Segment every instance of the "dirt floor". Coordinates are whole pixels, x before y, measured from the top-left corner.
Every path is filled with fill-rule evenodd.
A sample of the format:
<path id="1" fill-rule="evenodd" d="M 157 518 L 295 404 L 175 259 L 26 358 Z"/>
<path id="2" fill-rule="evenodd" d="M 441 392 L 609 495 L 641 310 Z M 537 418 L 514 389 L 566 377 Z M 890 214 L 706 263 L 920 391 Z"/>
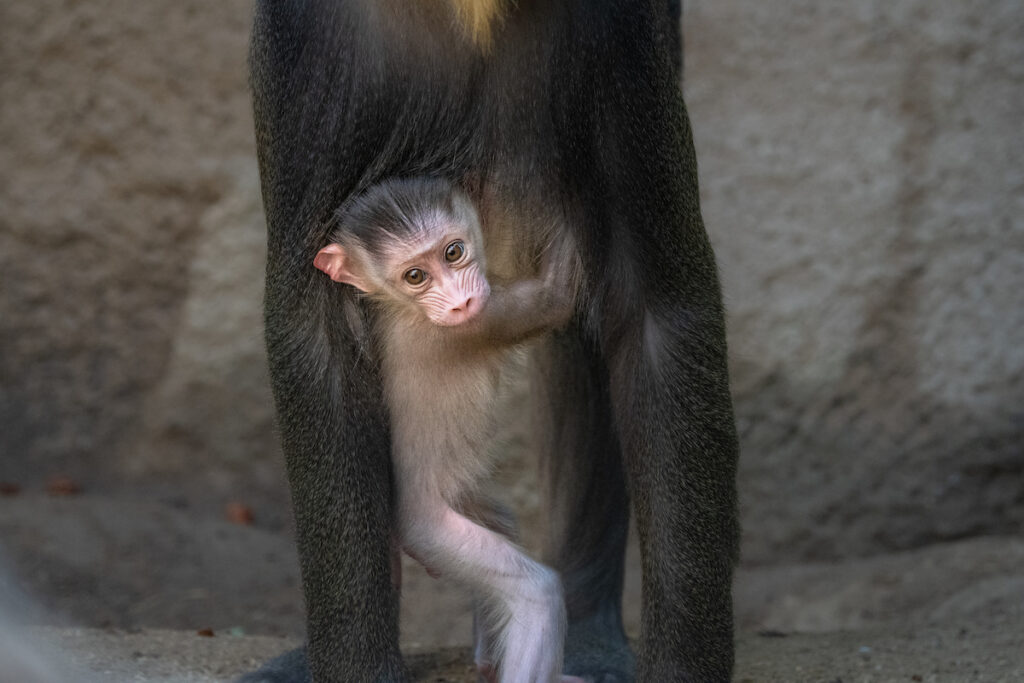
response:
<path id="1" fill-rule="evenodd" d="M 302 615 L 296 564 L 287 522 L 261 517 L 255 504 L 251 522 L 211 500 L 197 502 L 182 495 L 54 495 L 30 490 L 0 497 L 0 534 L 9 575 L 0 582 L 0 681 L 225 681 L 302 641 Z M 737 682 L 1024 681 L 1024 538 L 989 536 L 907 552 L 845 562 L 739 568 L 735 588 L 738 631 Z M 455 586 L 429 578 L 416 565 L 408 564 L 403 600 L 403 643 L 418 681 L 471 681 L 468 602 Z M 627 632 L 638 636 L 639 601 L 636 548 L 630 547 L 625 601 Z M 37 667 L 42 673 L 32 679 L 24 667 Z"/>
<path id="2" fill-rule="evenodd" d="M 1007 623 L 956 625 L 918 629 L 889 629 L 811 634 L 743 633 L 738 638 L 736 681 L 740 683 L 787 683 L 930 682 L 936 683 L 983 682 L 1010 682 L 1024 680 L 1024 665 L 1020 658 L 1022 621 Z M 39 683 L 49 683 L 70 675 L 76 680 L 221 682 L 253 668 L 269 654 L 295 645 L 295 641 L 271 637 L 219 635 L 203 636 L 193 632 L 146 630 L 139 632 L 80 629 L 35 630 L 36 642 L 60 651 L 64 664 L 58 665 L 50 658 L 47 678 L 39 678 Z M 469 649 L 449 648 L 427 652 L 409 650 L 407 659 L 415 681 L 474 683 L 475 679 Z"/>

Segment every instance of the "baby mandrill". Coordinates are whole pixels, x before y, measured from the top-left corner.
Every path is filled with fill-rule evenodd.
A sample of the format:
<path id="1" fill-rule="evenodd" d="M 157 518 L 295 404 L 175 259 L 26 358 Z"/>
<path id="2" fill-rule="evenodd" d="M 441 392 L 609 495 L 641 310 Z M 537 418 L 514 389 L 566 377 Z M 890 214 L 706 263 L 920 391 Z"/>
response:
<path id="1" fill-rule="evenodd" d="M 493 410 L 500 374 L 514 345 L 567 323 L 573 314 L 577 256 L 563 229 L 543 256 L 539 276 L 492 289 L 487 280 L 483 238 L 477 212 L 467 196 L 445 179 L 422 177 L 375 184 L 342 209 L 330 243 L 317 253 L 313 264 L 337 282 L 352 285 L 371 297 L 377 306 L 384 389 L 392 424 L 392 454 L 397 494 L 397 537 L 402 548 L 434 574 L 448 575 L 471 588 L 484 608 L 477 633 L 476 664 L 483 678 L 501 683 L 528 683 L 583 680 L 561 674 L 566 612 L 558 573 L 530 558 L 505 536 L 473 520 L 488 514 L 469 516 L 481 504 L 474 487 L 488 470 L 487 448 L 492 434 Z"/>

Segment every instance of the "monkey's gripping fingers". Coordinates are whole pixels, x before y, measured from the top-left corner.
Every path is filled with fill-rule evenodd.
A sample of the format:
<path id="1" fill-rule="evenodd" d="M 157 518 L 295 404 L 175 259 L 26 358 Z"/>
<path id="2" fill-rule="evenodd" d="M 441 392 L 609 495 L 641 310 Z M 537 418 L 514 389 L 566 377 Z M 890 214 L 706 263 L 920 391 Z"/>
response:
<path id="1" fill-rule="evenodd" d="M 567 230 L 562 230 L 555 235 L 544 254 L 541 276 L 542 290 L 544 294 L 544 305 L 550 328 L 556 328 L 565 325 L 571 318 L 576 308 L 577 297 L 582 279 L 582 263 L 574 240 Z"/>
<path id="2" fill-rule="evenodd" d="M 582 278 L 583 270 L 579 252 L 571 231 L 567 229 L 563 229 L 554 232 L 551 239 L 542 257 L 541 278 L 547 290 L 563 299 L 573 300 Z"/>

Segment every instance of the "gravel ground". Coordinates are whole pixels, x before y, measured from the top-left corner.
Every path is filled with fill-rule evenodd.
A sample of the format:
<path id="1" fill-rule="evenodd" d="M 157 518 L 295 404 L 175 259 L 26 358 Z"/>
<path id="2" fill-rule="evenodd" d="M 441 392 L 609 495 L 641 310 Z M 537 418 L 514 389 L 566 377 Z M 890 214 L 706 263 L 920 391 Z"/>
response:
<path id="1" fill-rule="evenodd" d="M 1024 626 L 1020 620 L 1010 623 L 967 624 L 919 629 L 900 629 L 810 634 L 746 633 L 739 636 L 735 681 L 739 683 L 822 683 L 901 682 L 956 683 L 972 681 L 997 683 L 1024 680 L 1024 660 L 1021 656 Z M 119 681 L 220 683 L 254 667 L 269 654 L 294 646 L 296 641 L 270 637 L 217 635 L 208 638 L 193 632 L 150 630 L 136 632 L 90 629 L 47 629 L 35 632 L 38 642 L 61 652 L 70 662 L 58 671 L 71 672 L 77 680 Z M 408 660 L 416 681 L 471 683 L 475 681 L 469 649 L 448 648 L 431 652 L 409 652 Z M 57 678 L 39 678 L 40 683 L 61 680 Z"/>
<path id="2" fill-rule="evenodd" d="M 0 683 L 48 683 L 74 681 L 226 681 L 302 641 L 302 606 L 291 534 L 256 515 L 255 523 L 239 524 L 205 506 L 155 494 L 144 500 L 83 494 L 59 498 L 25 493 L 0 498 L 0 535 L 6 567 L 0 573 Z M 738 646 L 736 680 L 749 682 L 964 681 L 1024 681 L 1024 539 L 1010 536 L 969 539 L 909 551 L 844 561 L 739 567 L 735 588 Z M 402 642 L 418 681 L 471 681 L 468 602 L 463 592 L 410 564 L 404 569 Z M 639 624 L 638 553 L 629 548 L 624 608 L 627 633 L 636 638 Z"/>

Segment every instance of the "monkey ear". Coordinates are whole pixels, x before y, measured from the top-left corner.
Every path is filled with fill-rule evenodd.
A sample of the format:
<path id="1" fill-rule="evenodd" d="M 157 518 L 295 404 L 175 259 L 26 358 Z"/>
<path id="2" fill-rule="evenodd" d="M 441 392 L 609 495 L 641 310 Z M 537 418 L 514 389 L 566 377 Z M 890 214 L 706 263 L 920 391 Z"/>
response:
<path id="1" fill-rule="evenodd" d="M 371 292 L 368 279 L 355 271 L 355 260 L 340 244 L 332 243 L 321 249 L 314 258 L 314 266 L 328 275 L 333 281 L 352 285 L 364 292 Z"/>

